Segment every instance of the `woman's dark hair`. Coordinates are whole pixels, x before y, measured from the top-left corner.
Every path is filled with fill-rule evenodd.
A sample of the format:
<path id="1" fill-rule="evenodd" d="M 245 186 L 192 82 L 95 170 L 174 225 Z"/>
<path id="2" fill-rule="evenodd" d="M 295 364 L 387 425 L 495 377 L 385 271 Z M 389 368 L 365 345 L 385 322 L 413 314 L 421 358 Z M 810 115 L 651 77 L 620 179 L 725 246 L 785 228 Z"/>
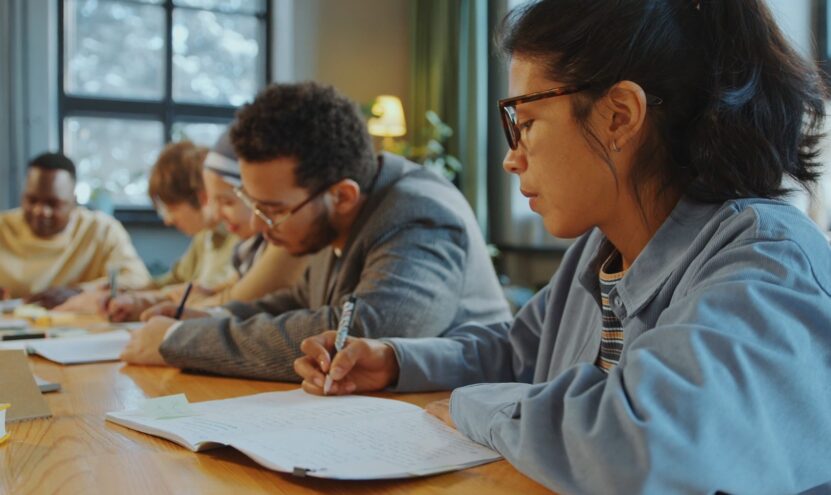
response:
<path id="1" fill-rule="evenodd" d="M 197 210 L 201 208 L 200 196 L 204 190 L 204 185 L 202 175 L 203 163 L 208 152 L 206 147 L 199 146 L 189 141 L 186 140 L 166 145 L 159 155 L 151 171 L 148 183 L 148 194 L 153 202 L 160 201 L 167 205 L 188 204 Z"/>
<path id="2" fill-rule="evenodd" d="M 549 78 L 568 84 L 590 83 L 590 88 L 573 99 L 573 112 L 592 145 L 611 167 L 611 157 L 586 123 L 592 103 L 618 81 L 629 80 L 639 84 L 646 93 L 663 99 L 659 106 L 649 106 L 647 123 L 652 129 L 639 152 L 638 168 L 632 174 L 638 199 L 647 180 L 657 180 L 660 190 L 677 189 L 700 201 L 717 202 L 743 197 L 775 198 L 789 192 L 781 183 L 785 173 L 806 186 L 818 178 L 818 146 L 824 114 L 825 87 L 815 65 L 800 57 L 782 35 L 763 0 L 543 0 L 512 11 L 503 23 L 501 45 L 506 54 L 541 62 Z"/>
<path id="3" fill-rule="evenodd" d="M 272 84 L 259 93 L 255 100 L 241 109 L 231 130 L 231 141 L 239 157 L 250 162 L 260 162 L 287 157 L 297 158 L 298 164 L 294 172 L 297 184 L 309 190 L 318 190 L 346 178 L 353 179 L 363 190 L 369 187 L 377 169 L 377 162 L 364 118 L 356 105 L 333 88 L 312 82 L 297 84 Z"/>

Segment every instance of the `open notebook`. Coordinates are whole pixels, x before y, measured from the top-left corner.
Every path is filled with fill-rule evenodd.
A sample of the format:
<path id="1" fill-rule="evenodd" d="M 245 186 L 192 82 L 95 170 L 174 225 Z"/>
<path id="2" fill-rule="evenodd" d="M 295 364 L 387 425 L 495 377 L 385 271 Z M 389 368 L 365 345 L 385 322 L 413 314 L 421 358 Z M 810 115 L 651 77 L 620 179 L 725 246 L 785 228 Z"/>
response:
<path id="1" fill-rule="evenodd" d="M 400 401 L 361 396 L 319 397 L 296 390 L 289 392 L 273 392 L 231 399 L 156 407 L 106 414 L 106 420 L 143 432 L 168 439 L 193 451 L 223 446 L 234 447 L 258 463 L 272 470 L 306 476 L 340 479 L 378 479 L 412 477 L 463 469 L 500 459 L 499 454 L 468 439 L 415 405 Z"/>

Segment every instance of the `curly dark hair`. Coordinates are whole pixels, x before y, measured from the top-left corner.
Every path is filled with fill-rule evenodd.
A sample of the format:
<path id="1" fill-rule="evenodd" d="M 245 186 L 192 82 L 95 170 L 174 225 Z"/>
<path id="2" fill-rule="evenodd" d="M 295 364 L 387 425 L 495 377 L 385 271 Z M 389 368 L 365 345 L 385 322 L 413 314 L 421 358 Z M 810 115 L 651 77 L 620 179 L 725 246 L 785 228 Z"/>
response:
<path id="1" fill-rule="evenodd" d="M 331 87 L 312 82 L 295 84 L 271 84 L 258 94 L 254 101 L 240 109 L 230 133 L 232 143 L 239 157 L 248 162 L 262 162 L 290 156 L 299 161 L 294 174 L 298 185 L 309 190 L 318 190 L 346 178 L 352 179 L 363 189 L 368 188 L 378 168 L 373 148 L 364 119 L 357 105 Z"/>

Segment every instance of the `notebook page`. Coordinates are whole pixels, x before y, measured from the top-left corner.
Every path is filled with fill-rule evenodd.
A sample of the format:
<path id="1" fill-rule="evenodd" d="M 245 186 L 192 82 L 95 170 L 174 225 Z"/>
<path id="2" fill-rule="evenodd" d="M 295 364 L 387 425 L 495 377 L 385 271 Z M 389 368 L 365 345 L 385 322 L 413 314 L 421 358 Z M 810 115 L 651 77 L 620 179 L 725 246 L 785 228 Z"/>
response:
<path id="1" fill-rule="evenodd" d="M 195 416 L 160 420 L 141 418 L 138 411 L 108 413 L 107 419 L 129 426 L 124 420 L 160 431 L 160 436 L 175 435 L 195 444 L 209 441 L 233 446 L 264 466 L 280 471 L 291 472 L 296 468 L 308 469 L 308 476 L 347 479 L 371 479 L 412 476 L 452 470 L 500 459 L 498 454 L 471 441 L 414 405 L 399 401 L 360 396 L 332 397 L 316 397 L 297 390 L 290 392 L 274 392 L 233 399 L 190 404 Z"/>
<path id="2" fill-rule="evenodd" d="M 195 448 L 201 444 L 211 442 L 227 445 L 233 441 L 249 436 L 257 436 L 266 431 L 297 427 L 303 425 L 316 425 L 339 413 L 342 418 L 355 418 L 375 412 L 384 414 L 418 407 L 398 401 L 381 401 L 393 403 L 379 412 L 375 401 L 380 400 L 361 396 L 323 398 L 309 395 L 298 389 L 290 392 L 271 392 L 231 399 L 208 401 L 189 404 L 191 416 L 185 417 L 159 419 L 149 416 L 142 409 L 107 413 L 106 419 L 134 428 L 138 425 L 147 426 L 152 434 L 177 435 Z M 337 404 L 346 402 L 347 407 L 342 407 Z"/>
<path id="3" fill-rule="evenodd" d="M 308 476 L 349 480 L 397 478 L 411 477 L 450 471 L 481 464 L 499 459 L 499 454 L 473 442 L 424 411 L 420 410 L 358 419 L 350 421 L 336 419 L 312 426 L 276 429 L 234 440 L 230 444 L 261 464 L 276 470 L 291 472 L 297 467 L 306 470 Z"/>

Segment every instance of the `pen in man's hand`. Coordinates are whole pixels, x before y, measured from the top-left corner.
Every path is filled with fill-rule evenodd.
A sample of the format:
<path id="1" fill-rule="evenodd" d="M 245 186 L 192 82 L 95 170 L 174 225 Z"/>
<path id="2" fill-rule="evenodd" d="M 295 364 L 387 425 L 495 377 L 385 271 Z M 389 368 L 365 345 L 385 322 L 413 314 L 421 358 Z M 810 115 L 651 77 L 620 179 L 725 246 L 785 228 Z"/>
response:
<path id="1" fill-rule="evenodd" d="M 191 291 L 193 286 L 193 282 L 189 282 L 184 292 L 180 302 L 177 308 L 174 318 L 178 320 L 182 318 L 181 317 L 185 308 L 186 303 Z"/>
<path id="2" fill-rule="evenodd" d="M 114 268 L 109 268 L 109 284 L 110 300 L 116 298 L 117 294 L 117 283 L 118 269 Z"/>
<path id="3" fill-rule="evenodd" d="M 332 355 L 333 360 L 337 352 L 341 351 L 345 343 L 346 338 L 351 327 L 354 316 L 356 302 L 356 298 L 354 296 L 350 296 L 344 303 L 341 316 L 339 321 L 335 343 L 335 354 Z M 333 381 L 330 373 L 327 373 L 323 389 L 324 395 L 328 395 Z"/>

